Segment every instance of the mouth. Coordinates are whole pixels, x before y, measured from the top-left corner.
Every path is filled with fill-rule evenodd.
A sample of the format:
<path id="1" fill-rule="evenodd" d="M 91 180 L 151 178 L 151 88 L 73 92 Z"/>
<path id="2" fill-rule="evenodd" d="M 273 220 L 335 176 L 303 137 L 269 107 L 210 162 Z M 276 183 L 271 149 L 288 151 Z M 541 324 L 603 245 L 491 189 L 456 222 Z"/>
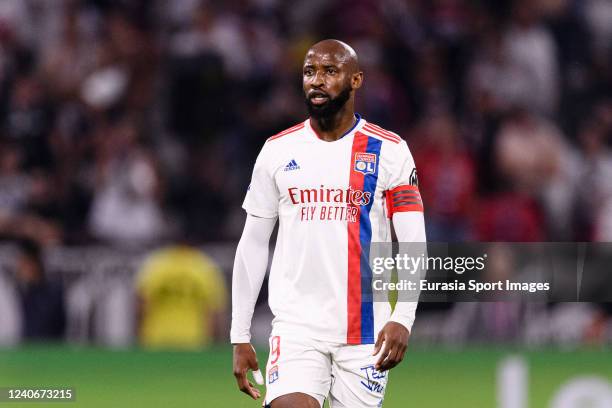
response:
<path id="1" fill-rule="evenodd" d="M 322 105 L 326 103 L 329 99 L 329 96 L 323 92 L 319 91 L 311 91 L 308 97 L 310 101 L 313 105 Z"/>

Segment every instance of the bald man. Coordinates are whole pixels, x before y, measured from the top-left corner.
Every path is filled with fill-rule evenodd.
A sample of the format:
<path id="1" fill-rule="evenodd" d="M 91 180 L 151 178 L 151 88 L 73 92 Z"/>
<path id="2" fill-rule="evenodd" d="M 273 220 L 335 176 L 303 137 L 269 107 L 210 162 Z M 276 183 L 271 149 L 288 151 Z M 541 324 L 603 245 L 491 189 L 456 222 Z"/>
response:
<path id="1" fill-rule="evenodd" d="M 371 242 L 391 242 L 391 223 L 400 242 L 425 242 L 423 211 L 413 159 L 405 142 L 396 134 L 368 122 L 354 111 L 355 94 L 364 81 L 355 50 L 338 40 L 324 40 L 311 47 L 305 57 L 303 67 L 303 89 L 310 118 L 267 139 L 257 159 L 243 206 L 247 213 L 245 227 L 237 249 L 233 272 L 231 341 L 234 346 L 233 366 L 239 389 L 257 400 L 262 394 L 246 377 L 251 369 L 257 382 L 263 382 L 254 350 L 250 343 L 250 326 L 254 308 L 267 269 L 269 241 L 278 218 L 279 228 L 269 280 L 269 303 L 274 316 L 269 344 L 270 351 L 265 373 L 266 394 L 264 405 L 273 408 L 321 408 L 327 397 L 332 408 L 382 407 L 389 370 L 403 360 L 415 314 L 416 302 L 398 302 L 394 308 L 387 302 L 373 302 L 372 270 L 368 262 Z"/>

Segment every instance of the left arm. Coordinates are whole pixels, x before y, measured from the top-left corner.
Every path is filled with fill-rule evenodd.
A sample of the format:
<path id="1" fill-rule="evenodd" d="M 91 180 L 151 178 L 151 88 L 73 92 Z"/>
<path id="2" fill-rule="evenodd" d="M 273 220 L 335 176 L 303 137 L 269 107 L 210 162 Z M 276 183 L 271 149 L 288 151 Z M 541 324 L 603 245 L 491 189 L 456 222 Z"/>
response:
<path id="1" fill-rule="evenodd" d="M 422 202 L 418 187 L 418 182 L 414 160 L 404 140 L 390 153 L 392 157 L 391 174 L 387 186 L 387 206 L 396 234 L 399 243 L 420 243 L 424 245 L 426 238 Z M 375 366 L 376 370 L 383 371 L 391 369 L 401 362 L 407 348 L 410 331 L 414 322 L 417 305 L 417 298 L 413 301 L 402 301 L 398 299 L 391 317 L 379 333 L 374 349 L 375 356 L 383 349 Z"/>
<path id="2" fill-rule="evenodd" d="M 393 224 L 397 236 L 398 242 L 415 243 L 426 243 L 426 237 L 424 221 L 424 216 L 422 212 L 411 211 L 413 212 L 402 212 L 393 214 Z M 415 301 L 411 302 L 402 301 L 398 300 L 391 316 L 390 321 L 400 323 L 410 332 L 415 318 L 415 314 L 418 302 Z"/>
<path id="3" fill-rule="evenodd" d="M 411 328 L 415 319 L 415 314 L 417 306 L 417 302 L 403 302 L 398 299 L 394 310 L 388 322 L 379 333 L 375 346 L 374 355 L 378 354 L 384 342 L 384 349 L 379 358 L 376 364 L 376 369 L 380 371 L 385 371 L 394 367 L 402 361 L 406 351 Z M 413 242 L 422 243 L 426 242 L 426 238 L 423 213 L 419 211 L 412 211 L 410 212 L 400 212 L 393 214 L 393 225 L 399 242 Z"/>

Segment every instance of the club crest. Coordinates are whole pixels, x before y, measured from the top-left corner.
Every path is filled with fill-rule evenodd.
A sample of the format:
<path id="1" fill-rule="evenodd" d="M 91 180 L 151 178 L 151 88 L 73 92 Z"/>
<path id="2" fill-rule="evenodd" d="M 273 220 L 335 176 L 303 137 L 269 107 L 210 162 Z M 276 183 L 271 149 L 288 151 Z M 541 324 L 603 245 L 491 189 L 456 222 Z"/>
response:
<path id="1" fill-rule="evenodd" d="M 376 154 L 370 153 L 356 153 L 355 155 L 354 170 L 358 172 L 365 174 L 363 175 L 370 174 L 374 174 L 376 171 L 376 162 L 377 158 Z"/>
<path id="2" fill-rule="evenodd" d="M 268 384 L 271 384 L 278 380 L 279 376 L 278 371 L 278 366 L 274 366 L 269 370 L 268 375 Z"/>

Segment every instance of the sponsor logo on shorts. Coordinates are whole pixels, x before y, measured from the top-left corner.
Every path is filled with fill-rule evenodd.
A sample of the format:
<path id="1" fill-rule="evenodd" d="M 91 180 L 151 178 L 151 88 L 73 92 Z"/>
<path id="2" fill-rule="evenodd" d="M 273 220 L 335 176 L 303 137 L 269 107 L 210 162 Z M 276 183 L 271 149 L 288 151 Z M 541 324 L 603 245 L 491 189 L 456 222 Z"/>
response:
<path id="1" fill-rule="evenodd" d="M 375 393 L 383 394 L 384 392 L 386 382 L 387 372 L 381 372 L 376 370 L 373 365 L 368 365 L 360 368 L 363 373 L 365 377 L 365 382 L 364 380 L 360 381 L 363 386 L 368 390 Z"/>
<path id="2" fill-rule="evenodd" d="M 275 382 L 279 377 L 278 370 L 278 366 L 274 366 L 269 370 L 268 375 L 268 383 L 271 384 Z"/>

